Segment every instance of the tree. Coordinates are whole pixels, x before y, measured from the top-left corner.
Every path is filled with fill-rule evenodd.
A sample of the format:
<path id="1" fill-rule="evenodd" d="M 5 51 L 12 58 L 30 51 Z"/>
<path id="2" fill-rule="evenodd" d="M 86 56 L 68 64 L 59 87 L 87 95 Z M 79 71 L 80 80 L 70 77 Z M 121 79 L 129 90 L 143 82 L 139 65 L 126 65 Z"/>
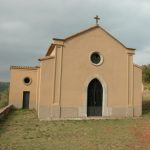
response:
<path id="1" fill-rule="evenodd" d="M 143 65 L 142 68 L 142 74 L 143 82 L 146 83 L 150 83 L 150 64 L 146 65 Z"/>

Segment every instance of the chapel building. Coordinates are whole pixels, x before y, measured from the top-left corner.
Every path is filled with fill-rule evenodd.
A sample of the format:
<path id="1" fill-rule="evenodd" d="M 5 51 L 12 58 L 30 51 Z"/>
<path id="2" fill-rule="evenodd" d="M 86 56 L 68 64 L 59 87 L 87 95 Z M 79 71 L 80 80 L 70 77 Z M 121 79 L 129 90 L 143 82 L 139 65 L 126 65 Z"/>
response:
<path id="1" fill-rule="evenodd" d="M 11 75 L 10 88 L 9 103 L 14 105 L 17 108 L 36 109 L 39 119 L 44 120 L 70 118 L 106 117 L 129 117 L 140 116 L 142 113 L 142 71 L 140 67 L 133 63 L 133 57 L 135 53 L 135 49 L 131 48 L 128 48 L 97 24 L 87 29 L 62 39 L 54 38 L 45 56 L 39 59 L 39 65 L 34 67 L 20 66 L 11 66 Z"/>

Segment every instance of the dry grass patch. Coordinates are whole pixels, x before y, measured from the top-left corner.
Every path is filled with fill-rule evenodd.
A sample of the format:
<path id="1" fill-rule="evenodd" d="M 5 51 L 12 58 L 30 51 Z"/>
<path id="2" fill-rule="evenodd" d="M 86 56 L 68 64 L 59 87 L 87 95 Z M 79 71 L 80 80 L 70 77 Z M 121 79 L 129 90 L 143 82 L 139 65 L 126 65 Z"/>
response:
<path id="1" fill-rule="evenodd" d="M 93 120 L 71 121 L 39 121 L 34 111 L 32 110 L 16 110 L 11 112 L 9 116 L 5 119 L 0 121 L 0 149 L 8 149 L 35 150 L 39 149 L 40 150 L 60 150 L 58 149 L 65 150 L 85 150 L 83 149 L 91 150 L 95 150 L 99 149 L 106 150 L 128 150 L 132 148 L 143 147 L 143 142 L 140 138 L 150 135 L 150 118 L 146 117 L 137 119 L 103 120 Z M 144 146 L 150 148 L 149 145 L 144 144 Z M 143 135 L 140 133 L 148 133 Z M 148 127 L 145 129 L 145 125 Z"/>

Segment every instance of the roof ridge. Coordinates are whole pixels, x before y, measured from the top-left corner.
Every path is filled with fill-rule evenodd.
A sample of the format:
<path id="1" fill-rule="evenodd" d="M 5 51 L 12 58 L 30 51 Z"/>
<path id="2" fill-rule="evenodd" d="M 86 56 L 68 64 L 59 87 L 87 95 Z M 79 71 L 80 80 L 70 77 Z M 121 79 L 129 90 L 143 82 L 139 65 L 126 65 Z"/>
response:
<path id="1" fill-rule="evenodd" d="M 99 27 L 99 25 L 95 25 L 93 26 L 88 28 L 80 31 L 71 35 L 66 37 L 63 39 L 57 38 L 53 38 L 53 40 L 65 41 L 74 37 L 81 34 L 91 30 Z"/>
<path id="2" fill-rule="evenodd" d="M 100 26 L 98 27 L 101 29 L 107 34 L 119 43 L 125 48 L 131 50 L 135 50 L 135 48 L 129 48 L 124 45 L 121 41 L 116 38 L 111 34 L 103 28 Z"/>

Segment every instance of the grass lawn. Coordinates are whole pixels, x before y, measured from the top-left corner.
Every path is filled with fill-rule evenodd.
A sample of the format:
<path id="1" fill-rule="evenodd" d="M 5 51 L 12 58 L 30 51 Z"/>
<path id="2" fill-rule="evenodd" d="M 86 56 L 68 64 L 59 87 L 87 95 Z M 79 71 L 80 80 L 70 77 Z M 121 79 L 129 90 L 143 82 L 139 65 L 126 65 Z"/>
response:
<path id="1" fill-rule="evenodd" d="M 102 120 L 90 120 L 68 121 L 39 121 L 34 110 L 15 110 L 10 113 L 6 118 L 0 121 L 0 150 L 150 150 L 150 111 L 148 111 L 147 105 L 150 105 L 150 93 L 145 97 L 147 97 L 146 102 L 143 106 L 145 111 L 143 117 L 138 118 L 134 119 L 130 118 L 128 119 Z"/>

